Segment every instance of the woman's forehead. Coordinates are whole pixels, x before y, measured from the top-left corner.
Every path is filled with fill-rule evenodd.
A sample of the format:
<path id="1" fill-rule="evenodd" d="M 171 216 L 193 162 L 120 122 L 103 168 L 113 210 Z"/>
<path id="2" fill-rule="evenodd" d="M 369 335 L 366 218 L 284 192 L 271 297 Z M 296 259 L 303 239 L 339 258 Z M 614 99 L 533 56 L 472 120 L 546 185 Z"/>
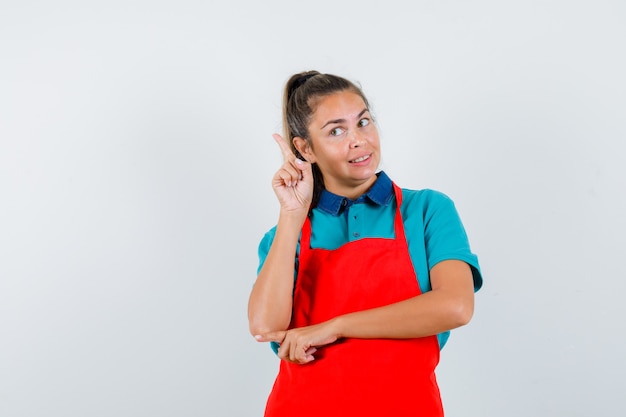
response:
<path id="1" fill-rule="evenodd" d="M 330 120 L 336 120 L 343 119 L 348 120 L 356 117 L 364 111 L 367 107 L 362 97 L 357 93 L 350 91 L 341 91 L 320 98 L 314 111 L 311 122 L 321 123 L 325 124 Z"/>

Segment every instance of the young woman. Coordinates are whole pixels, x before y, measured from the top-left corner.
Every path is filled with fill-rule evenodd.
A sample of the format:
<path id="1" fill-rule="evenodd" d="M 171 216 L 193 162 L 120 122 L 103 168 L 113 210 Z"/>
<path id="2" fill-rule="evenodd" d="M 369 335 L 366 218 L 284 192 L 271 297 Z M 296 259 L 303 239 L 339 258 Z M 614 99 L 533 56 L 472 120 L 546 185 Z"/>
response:
<path id="1" fill-rule="evenodd" d="M 380 160 L 379 136 L 366 97 L 356 85 L 342 77 L 310 71 L 293 75 L 286 84 L 284 99 L 284 137 L 273 135 L 283 154 L 284 162 L 271 181 L 280 205 L 278 225 L 266 234 L 259 247 L 261 265 L 249 301 L 250 331 L 259 342 L 271 342 L 281 361 L 279 373 L 267 403 L 265 415 L 269 417 L 296 416 L 443 416 L 443 410 L 434 371 L 450 330 L 468 323 L 473 313 L 474 293 L 483 284 L 477 259 L 470 250 L 467 237 L 453 203 L 448 197 L 436 191 L 399 189 L 378 167 Z"/>

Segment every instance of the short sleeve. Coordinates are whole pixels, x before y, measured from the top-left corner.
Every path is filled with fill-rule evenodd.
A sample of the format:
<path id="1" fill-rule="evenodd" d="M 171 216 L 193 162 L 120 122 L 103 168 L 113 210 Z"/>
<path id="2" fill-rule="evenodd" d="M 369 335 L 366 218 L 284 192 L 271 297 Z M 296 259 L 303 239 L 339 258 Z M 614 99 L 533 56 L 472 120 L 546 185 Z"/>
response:
<path id="1" fill-rule="evenodd" d="M 449 197 L 442 193 L 430 190 L 424 209 L 424 241 L 429 269 L 440 262 L 446 260 L 460 260 L 465 262 L 471 267 L 474 281 L 474 288 L 477 292 L 481 287 L 483 282 L 477 257 L 471 250 L 466 232 L 454 203 Z"/>
<path id="2" fill-rule="evenodd" d="M 276 231 L 276 227 L 273 227 L 264 235 L 259 244 L 258 249 L 259 264 L 257 270 L 257 274 L 260 272 L 271 247 Z"/>
<path id="3" fill-rule="evenodd" d="M 258 249 L 259 264 L 257 270 L 257 274 L 261 271 L 273 242 L 275 236 L 276 230 L 276 226 L 275 226 L 267 232 L 263 237 L 259 244 Z M 297 276 L 298 264 L 298 260 L 300 248 L 300 244 L 298 241 L 294 262 L 294 281 Z"/>

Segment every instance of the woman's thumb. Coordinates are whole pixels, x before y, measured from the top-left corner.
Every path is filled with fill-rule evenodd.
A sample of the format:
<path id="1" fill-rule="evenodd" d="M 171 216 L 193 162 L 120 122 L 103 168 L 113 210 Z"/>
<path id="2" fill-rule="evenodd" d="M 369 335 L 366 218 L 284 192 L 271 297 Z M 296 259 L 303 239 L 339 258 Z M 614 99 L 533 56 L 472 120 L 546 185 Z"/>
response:
<path id="1" fill-rule="evenodd" d="M 270 341 L 281 343 L 284 339 L 285 335 L 285 331 L 279 331 L 275 332 L 271 332 L 260 335 L 255 335 L 254 338 L 259 342 L 272 342 Z"/>

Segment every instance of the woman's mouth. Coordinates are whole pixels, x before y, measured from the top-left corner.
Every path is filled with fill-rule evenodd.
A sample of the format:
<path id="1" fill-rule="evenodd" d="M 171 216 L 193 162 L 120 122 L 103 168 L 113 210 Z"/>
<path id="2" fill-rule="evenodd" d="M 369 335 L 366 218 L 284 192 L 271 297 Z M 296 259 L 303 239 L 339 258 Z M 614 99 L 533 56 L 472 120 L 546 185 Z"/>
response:
<path id="1" fill-rule="evenodd" d="M 362 162 L 370 158 L 371 156 L 371 154 L 367 154 L 369 155 L 365 155 L 350 161 L 348 162 L 353 163 L 357 163 Z"/>

